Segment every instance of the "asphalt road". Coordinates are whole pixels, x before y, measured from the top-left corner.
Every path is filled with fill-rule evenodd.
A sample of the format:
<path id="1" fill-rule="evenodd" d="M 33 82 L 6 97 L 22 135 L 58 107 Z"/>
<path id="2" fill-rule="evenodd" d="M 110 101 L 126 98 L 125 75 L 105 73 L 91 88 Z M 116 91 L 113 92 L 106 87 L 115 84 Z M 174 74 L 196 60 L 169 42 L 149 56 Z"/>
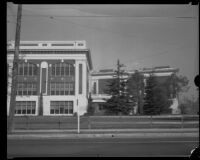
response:
<path id="1" fill-rule="evenodd" d="M 50 139 L 28 140 L 7 140 L 7 158 L 20 157 L 108 157 L 158 157 L 156 156 L 163 157 L 176 157 L 174 156 L 183 157 L 188 157 L 191 150 L 199 145 L 199 140 L 196 138 L 186 137 L 188 138 L 126 138 L 85 138 L 77 139 L 79 138 L 73 139 Z"/>

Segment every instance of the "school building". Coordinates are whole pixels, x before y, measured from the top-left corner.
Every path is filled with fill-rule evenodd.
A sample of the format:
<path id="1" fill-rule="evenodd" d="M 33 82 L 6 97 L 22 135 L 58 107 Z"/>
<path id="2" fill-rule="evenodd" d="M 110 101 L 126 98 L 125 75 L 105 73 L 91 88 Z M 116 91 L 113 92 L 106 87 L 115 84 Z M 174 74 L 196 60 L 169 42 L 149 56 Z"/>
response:
<path id="1" fill-rule="evenodd" d="M 78 109 L 80 116 L 86 112 L 87 108 L 89 89 L 89 76 L 92 69 L 92 63 L 90 50 L 86 46 L 86 41 L 20 41 L 20 53 L 18 69 L 17 82 L 17 87 L 16 106 L 15 115 L 39 115 L 41 109 L 42 111 L 42 115 L 73 115 Z M 12 63 L 14 56 L 14 42 L 12 41 L 8 43 L 7 56 L 7 61 L 9 73 L 10 75 L 12 71 Z M 11 78 L 9 77 L 7 105 L 7 115 L 9 115 L 9 111 L 11 86 Z"/>
<path id="2" fill-rule="evenodd" d="M 91 92 L 93 105 L 96 115 L 104 113 L 103 106 L 106 99 L 111 98 L 107 91 L 107 85 L 113 78 L 115 74 L 114 70 L 109 70 L 109 69 L 97 71 L 93 71 L 93 68 L 90 50 L 86 45 L 86 41 L 20 41 L 20 51 L 18 68 L 15 116 L 22 116 L 26 115 L 35 116 L 39 115 L 48 116 L 54 116 L 62 115 L 71 116 L 78 111 L 80 115 L 86 114 L 87 110 L 89 93 Z M 165 82 L 169 76 L 178 71 L 178 69 L 171 68 L 169 66 L 165 67 L 145 68 L 138 71 L 144 75 L 144 84 L 146 83 L 146 79 L 153 70 L 155 75 L 161 83 Z M 8 81 L 7 108 L 7 115 L 9 115 L 11 84 L 11 79 L 12 69 L 14 54 L 14 41 L 9 41 L 7 48 Z M 172 109 L 172 114 L 178 114 L 178 102 L 175 94 L 168 97 L 173 100 Z M 132 75 L 135 71 L 126 71 L 122 78 L 126 79 Z M 136 114 L 143 104 L 135 106 L 133 114 Z M 140 91 L 143 96 L 145 91 Z"/>

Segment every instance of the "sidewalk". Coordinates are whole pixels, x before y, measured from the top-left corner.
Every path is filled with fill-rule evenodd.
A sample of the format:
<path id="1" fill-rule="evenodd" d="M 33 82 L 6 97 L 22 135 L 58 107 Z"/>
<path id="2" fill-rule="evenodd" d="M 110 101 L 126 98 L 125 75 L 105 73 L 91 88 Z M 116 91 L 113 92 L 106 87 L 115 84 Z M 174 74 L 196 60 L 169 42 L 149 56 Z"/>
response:
<path id="1" fill-rule="evenodd" d="M 78 132 L 77 134 L 77 130 L 14 130 L 12 134 L 8 134 L 7 137 L 9 139 L 57 139 L 78 138 L 114 138 L 112 137 L 119 138 L 143 138 L 170 137 L 199 137 L 199 129 L 197 128 L 191 128 L 187 129 L 183 128 L 184 129 L 100 129 L 90 129 L 92 130 L 85 129 L 81 129 L 79 134 Z"/>

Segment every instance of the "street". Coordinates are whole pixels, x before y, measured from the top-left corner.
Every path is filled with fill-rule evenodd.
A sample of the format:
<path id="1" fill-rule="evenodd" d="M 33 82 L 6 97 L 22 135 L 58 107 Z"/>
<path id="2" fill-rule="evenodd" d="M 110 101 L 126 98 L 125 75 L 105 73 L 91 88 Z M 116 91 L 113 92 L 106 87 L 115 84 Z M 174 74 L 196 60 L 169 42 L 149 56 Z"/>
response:
<path id="1" fill-rule="evenodd" d="M 187 137 L 177 138 L 176 137 L 172 138 L 118 138 L 112 137 L 114 138 L 85 138 L 63 139 L 49 139 L 27 140 L 7 140 L 7 158 L 18 157 L 77 157 L 82 157 L 86 156 L 93 157 L 128 157 L 153 157 L 151 156 L 166 157 L 164 156 L 171 157 L 177 156 L 180 157 L 188 157 L 191 150 L 199 145 L 199 141 L 198 138 Z"/>

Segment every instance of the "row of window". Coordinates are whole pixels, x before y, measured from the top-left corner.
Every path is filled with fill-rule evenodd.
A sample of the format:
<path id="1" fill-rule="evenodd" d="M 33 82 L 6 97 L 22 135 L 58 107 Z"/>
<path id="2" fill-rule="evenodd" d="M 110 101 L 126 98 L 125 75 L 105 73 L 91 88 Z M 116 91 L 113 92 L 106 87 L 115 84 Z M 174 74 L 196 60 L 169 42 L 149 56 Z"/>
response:
<path id="1" fill-rule="evenodd" d="M 63 82 L 65 83 L 50 83 L 50 94 L 53 95 L 73 95 L 75 94 L 75 90 L 74 83 L 69 83 Z"/>
<path id="2" fill-rule="evenodd" d="M 19 114 L 25 114 L 29 115 L 31 114 L 35 114 L 36 106 L 36 102 L 34 101 L 17 101 L 16 103 L 15 114 L 21 115 Z"/>
<path id="3" fill-rule="evenodd" d="M 63 63 L 56 63 L 58 64 L 53 64 L 51 68 L 51 75 L 54 76 L 74 76 L 75 74 L 75 68 L 73 64 Z"/>
<path id="4" fill-rule="evenodd" d="M 75 90 L 74 83 L 68 83 L 64 82 L 66 83 L 50 83 L 50 95 L 73 95 L 75 94 Z M 17 95 L 23 96 L 30 95 L 37 95 L 37 84 L 35 83 L 25 82 L 21 82 L 17 84 Z"/>
<path id="5" fill-rule="evenodd" d="M 38 84 L 34 83 L 26 82 L 28 83 L 24 82 L 22 83 L 17 83 L 17 95 L 22 95 L 20 96 L 27 95 L 37 95 L 37 85 Z"/>
<path id="6" fill-rule="evenodd" d="M 56 63 L 58 64 L 53 64 L 51 68 L 51 75 L 54 76 L 74 76 L 75 72 L 75 68 L 73 64 L 63 63 Z M 37 71 L 38 69 L 37 65 L 30 63 L 19 63 L 18 66 L 18 75 L 25 76 L 35 76 L 37 75 Z"/>
<path id="7" fill-rule="evenodd" d="M 51 101 L 50 106 L 50 114 L 73 114 L 73 101 Z"/>
<path id="8" fill-rule="evenodd" d="M 25 76 L 36 76 L 37 74 L 37 69 L 38 69 L 37 65 L 29 63 L 19 63 L 18 66 L 18 75 Z"/>
<path id="9" fill-rule="evenodd" d="M 50 104 L 50 114 L 73 114 L 73 101 L 51 101 Z M 34 115 L 36 112 L 36 102 L 34 101 L 17 101 L 16 103 L 15 114 L 18 115 Z"/>

